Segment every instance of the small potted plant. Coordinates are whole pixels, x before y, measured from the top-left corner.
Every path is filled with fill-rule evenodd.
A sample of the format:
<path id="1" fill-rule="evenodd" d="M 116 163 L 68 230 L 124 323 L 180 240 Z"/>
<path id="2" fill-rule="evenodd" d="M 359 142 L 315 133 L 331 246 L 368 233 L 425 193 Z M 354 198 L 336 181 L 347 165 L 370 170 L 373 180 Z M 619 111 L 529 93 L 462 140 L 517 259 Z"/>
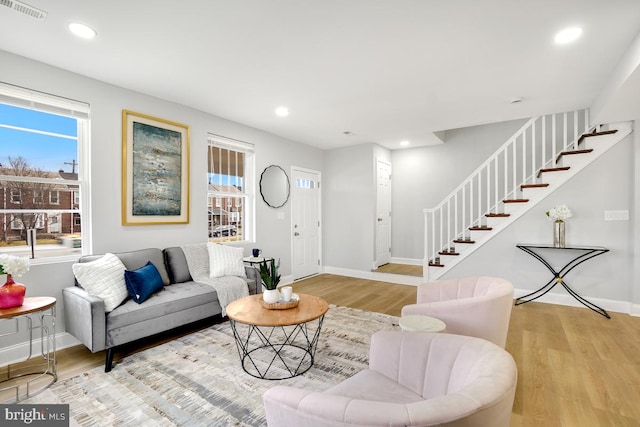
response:
<path id="1" fill-rule="evenodd" d="M 276 265 L 274 258 L 273 259 L 261 261 L 259 270 L 263 286 L 265 290 L 263 293 L 263 300 L 267 303 L 277 303 L 280 297 L 277 287 L 280 281 L 281 276 L 278 274 L 278 270 L 280 263 L 280 259 Z"/>

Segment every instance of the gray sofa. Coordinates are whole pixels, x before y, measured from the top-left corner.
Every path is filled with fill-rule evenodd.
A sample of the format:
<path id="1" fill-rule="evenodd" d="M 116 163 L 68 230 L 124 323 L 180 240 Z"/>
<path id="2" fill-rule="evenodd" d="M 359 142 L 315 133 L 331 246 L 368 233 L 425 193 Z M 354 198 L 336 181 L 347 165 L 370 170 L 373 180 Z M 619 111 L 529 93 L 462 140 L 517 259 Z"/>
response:
<path id="1" fill-rule="evenodd" d="M 93 353 L 107 349 L 104 372 L 109 372 L 112 366 L 114 349 L 118 346 L 222 313 L 215 288 L 192 280 L 183 250 L 177 246 L 164 249 L 150 248 L 130 252 L 116 253 L 128 270 L 136 270 L 151 261 L 159 271 L 165 285 L 162 289 L 140 305 L 129 299 L 109 313 L 105 313 L 104 301 L 98 297 L 91 295 L 77 283 L 73 286 L 63 289 L 63 296 L 66 330 L 80 341 Z M 258 280 L 256 270 L 251 267 L 245 267 L 247 284 L 250 294 L 256 294 Z M 80 258 L 79 262 L 89 262 L 99 258 L 103 255 L 90 255 Z"/>

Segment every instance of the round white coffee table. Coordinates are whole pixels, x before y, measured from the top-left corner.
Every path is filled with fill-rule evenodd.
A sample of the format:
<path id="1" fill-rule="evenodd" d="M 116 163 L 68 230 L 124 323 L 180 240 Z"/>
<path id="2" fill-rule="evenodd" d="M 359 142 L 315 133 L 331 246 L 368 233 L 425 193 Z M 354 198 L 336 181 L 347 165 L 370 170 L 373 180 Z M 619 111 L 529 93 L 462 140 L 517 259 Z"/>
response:
<path id="1" fill-rule="evenodd" d="M 402 330 L 408 332 L 441 332 L 446 328 L 446 324 L 442 321 L 436 318 L 420 315 L 407 315 L 401 317 L 399 323 Z"/>

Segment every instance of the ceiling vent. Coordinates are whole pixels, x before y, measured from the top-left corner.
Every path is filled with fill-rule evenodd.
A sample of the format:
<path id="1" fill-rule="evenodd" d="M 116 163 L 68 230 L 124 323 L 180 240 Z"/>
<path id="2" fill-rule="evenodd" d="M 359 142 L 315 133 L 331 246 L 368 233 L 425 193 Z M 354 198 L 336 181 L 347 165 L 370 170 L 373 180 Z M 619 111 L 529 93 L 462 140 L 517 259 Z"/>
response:
<path id="1" fill-rule="evenodd" d="M 13 0 L 0 0 L 0 5 L 12 9 L 17 12 L 28 16 L 37 20 L 44 20 L 48 14 L 41 10 L 21 2 Z"/>

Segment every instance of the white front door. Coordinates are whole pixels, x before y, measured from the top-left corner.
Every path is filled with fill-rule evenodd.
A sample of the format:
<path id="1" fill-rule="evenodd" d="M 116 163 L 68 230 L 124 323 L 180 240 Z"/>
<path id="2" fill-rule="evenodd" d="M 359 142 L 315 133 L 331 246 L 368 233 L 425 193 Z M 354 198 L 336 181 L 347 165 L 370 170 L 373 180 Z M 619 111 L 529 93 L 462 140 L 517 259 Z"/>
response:
<path id="1" fill-rule="evenodd" d="M 320 176 L 319 172 L 293 168 L 292 173 L 292 190 L 291 194 L 292 206 L 292 258 L 292 272 L 293 280 L 320 273 Z"/>
<path id="2" fill-rule="evenodd" d="M 391 210 L 391 164 L 377 159 L 377 177 L 376 182 L 377 188 L 376 203 L 377 207 L 376 218 L 376 258 L 374 268 L 387 264 L 391 261 L 391 226 L 390 222 Z"/>

